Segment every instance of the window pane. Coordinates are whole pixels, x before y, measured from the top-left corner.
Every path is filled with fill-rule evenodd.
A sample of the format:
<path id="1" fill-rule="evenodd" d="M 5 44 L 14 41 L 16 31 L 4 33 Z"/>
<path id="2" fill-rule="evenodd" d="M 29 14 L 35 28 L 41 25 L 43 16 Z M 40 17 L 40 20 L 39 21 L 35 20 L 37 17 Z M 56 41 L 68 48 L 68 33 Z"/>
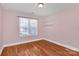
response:
<path id="1" fill-rule="evenodd" d="M 22 36 L 29 35 L 29 31 L 28 27 L 29 29 L 28 24 L 28 19 L 26 18 L 21 18 L 23 17 L 19 18 L 19 22 L 20 30 L 20 36 Z"/>
<path id="2" fill-rule="evenodd" d="M 30 34 L 34 36 L 37 35 L 37 27 L 38 29 L 37 24 L 37 20 L 31 19 L 30 22 Z"/>

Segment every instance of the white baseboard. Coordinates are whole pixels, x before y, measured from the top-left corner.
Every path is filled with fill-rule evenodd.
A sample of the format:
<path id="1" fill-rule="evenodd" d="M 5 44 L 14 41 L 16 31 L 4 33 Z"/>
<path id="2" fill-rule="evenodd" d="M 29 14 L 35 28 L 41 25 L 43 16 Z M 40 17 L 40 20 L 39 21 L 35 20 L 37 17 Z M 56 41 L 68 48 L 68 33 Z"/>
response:
<path id="1" fill-rule="evenodd" d="M 1 47 L 0 52 L 0 56 L 2 52 L 4 47 Z"/>
<path id="2" fill-rule="evenodd" d="M 7 47 L 20 44 L 27 43 L 35 41 L 42 40 L 44 38 L 39 38 L 41 39 L 37 39 L 25 41 L 16 43 L 9 44 L 3 45 L 3 47 Z"/>
<path id="3" fill-rule="evenodd" d="M 79 49 L 74 47 L 63 44 L 55 41 L 50 40 L 45 38 L 45 40 L 49 41 L 50 42 L 54 43 L 67 48 L 72 50 L 77 51 L 79 52 Z"/>
<path id="4" fill-rule="evenodd" d="M 7 47 L 20 44 L 27 43 L 40 40 L 46 40 L 59 45 L 70 49 L 76 51 L 78 51 L 79 53 L 79 49 L 75 48 L 71 46 L 68 46 L 64 44 L 54 41 L 50 40 L 46 38 L 39 38 L 41 39 L 36 39 L 27 41 L 15 43 L 4 45 L 3 46 L 1 50 L 0 49 L 0 54 L 1 54 L 4 47 Z"/>
<path id="5" fill-rule="evenodd" d="M 9 44 L 3 45 L 1 49 L 0 50 L 0 56 L 2 52 L 5 47 L 7 47 L 20 44 L 27 43 L 35 41 L 42 40 L 44 38 L 39 38 L 41 39 L 37 39 L 25 41 L 16 43 Z"/>

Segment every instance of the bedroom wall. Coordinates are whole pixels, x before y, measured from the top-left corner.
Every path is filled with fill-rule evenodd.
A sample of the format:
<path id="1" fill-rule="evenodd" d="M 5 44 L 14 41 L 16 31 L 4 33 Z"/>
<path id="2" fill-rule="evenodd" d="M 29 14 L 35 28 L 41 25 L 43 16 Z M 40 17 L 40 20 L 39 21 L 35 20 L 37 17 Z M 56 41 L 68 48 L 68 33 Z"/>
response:
<path id="1" fill-rule="evenodd" d="M 3 41 L 2 34 L 3 34 L 2 29 L 2 8 L 0 4 L 0 53 L 3 45 Z"/>
<path id="2" fill-rule="evenodd" d="M 40 26 L 43 27 L 40 25 L 39 26 L 39 30 L 38 28 L 39 32 L 39 35 L 37 37 L 33 37 L 27 36 L 29 37 L 23 38 L 19 37 L 19 22 L 18 24 L 19 20 L 17 16 L 22 16 L 36 18 L 38 20 L 39 24 L 42 24 L 42 21 L 41 23 L 40 19 L 44 19 L 44 17 L 37 17 L 31 14 L 27 13 L 22 13 L 17 11 L 5 10 L 4 11 L 3 20 L 4 18 L 3 22 L 4 26 L 3 24 L 3 35 L 4 43 L 3 41 L 4 45 L 12 44 L 20 42 L 23 42 L 36 39 L 39 38 L 41 38 L 43 33 L 42 28 L 40 30 Z"/>
<path id="3" fill-rule="evenodd" d="M 68 46 L 75 48 L 79 50 L 79 7 L 70 7 L 70 8 L 63 10 L 55 14 L 50 15 L 52 16 L 46 17 L 48 18 L 44 20 L 46 21 L 43 23 L 45 32 L 44 34 L 46 35 L 44 35 L 46 39 L 47 37 L 49 40 L 57 42 L 65 45 Z"/>
<path id="4" fill-rule="evenodd" d="M 3 37 L 4 41 L 3 44 L 6 45 L 15 43 L 27 41 L 40 38 L 47 38 L 49 40 L 58 42 L 63 44 L 69 46 L 79 49 L 79 44 L 78 46 L 79 42 L 79 27 L 78 29 L 79 25 L 79 7 L 72 7 L 58 12 L 55 14 L 53 14 L 47 17 L 37 17 L 31 14 L 27 13 L 15 12 L 17 11 L 4 10 L 3 19 Z M 30 37 L 22 38 L 20 38 L 18 33 L 19 33 L 18 21 L 18 17 L 16 16 L 21 16 L 30 17 L 37 18 L 39 21 L 39 36 L 34 38 Z"/>

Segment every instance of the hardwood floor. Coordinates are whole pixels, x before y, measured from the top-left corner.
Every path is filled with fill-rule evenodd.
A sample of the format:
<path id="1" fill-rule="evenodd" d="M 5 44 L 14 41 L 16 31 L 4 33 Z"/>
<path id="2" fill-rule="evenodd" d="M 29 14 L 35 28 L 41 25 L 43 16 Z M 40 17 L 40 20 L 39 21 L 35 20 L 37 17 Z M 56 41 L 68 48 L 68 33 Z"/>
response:
<path id="1" fill-rule="evenodd" d="M 2 53 L 1 56 L 79 56 L 79 52 L 74 51 L 66 48 L 58 45 L 45 40 L 38 40 L 40 41 L 29 42 L 31 43 L 26 43 L 18 45 L 7 47 L 4 48 Z"/>

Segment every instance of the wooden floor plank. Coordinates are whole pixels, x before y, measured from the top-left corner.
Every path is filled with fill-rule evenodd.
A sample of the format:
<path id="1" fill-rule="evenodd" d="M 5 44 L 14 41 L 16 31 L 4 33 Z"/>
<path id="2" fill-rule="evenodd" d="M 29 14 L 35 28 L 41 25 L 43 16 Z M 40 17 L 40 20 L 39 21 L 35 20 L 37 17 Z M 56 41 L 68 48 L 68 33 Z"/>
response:
<path id="1" fill-rule="evenodd" d="M 18 45 L 10 46 L 11 47 L 6 47 L 4 48 L 2 53 L 1 56 L 79 56 L 79 52 L 75 51 L 72 50 L 61 46 L 51 42 L 44 40 L 38 40 L 40 41 L 29 42 L 31 43 L 26 43 Z"/>

